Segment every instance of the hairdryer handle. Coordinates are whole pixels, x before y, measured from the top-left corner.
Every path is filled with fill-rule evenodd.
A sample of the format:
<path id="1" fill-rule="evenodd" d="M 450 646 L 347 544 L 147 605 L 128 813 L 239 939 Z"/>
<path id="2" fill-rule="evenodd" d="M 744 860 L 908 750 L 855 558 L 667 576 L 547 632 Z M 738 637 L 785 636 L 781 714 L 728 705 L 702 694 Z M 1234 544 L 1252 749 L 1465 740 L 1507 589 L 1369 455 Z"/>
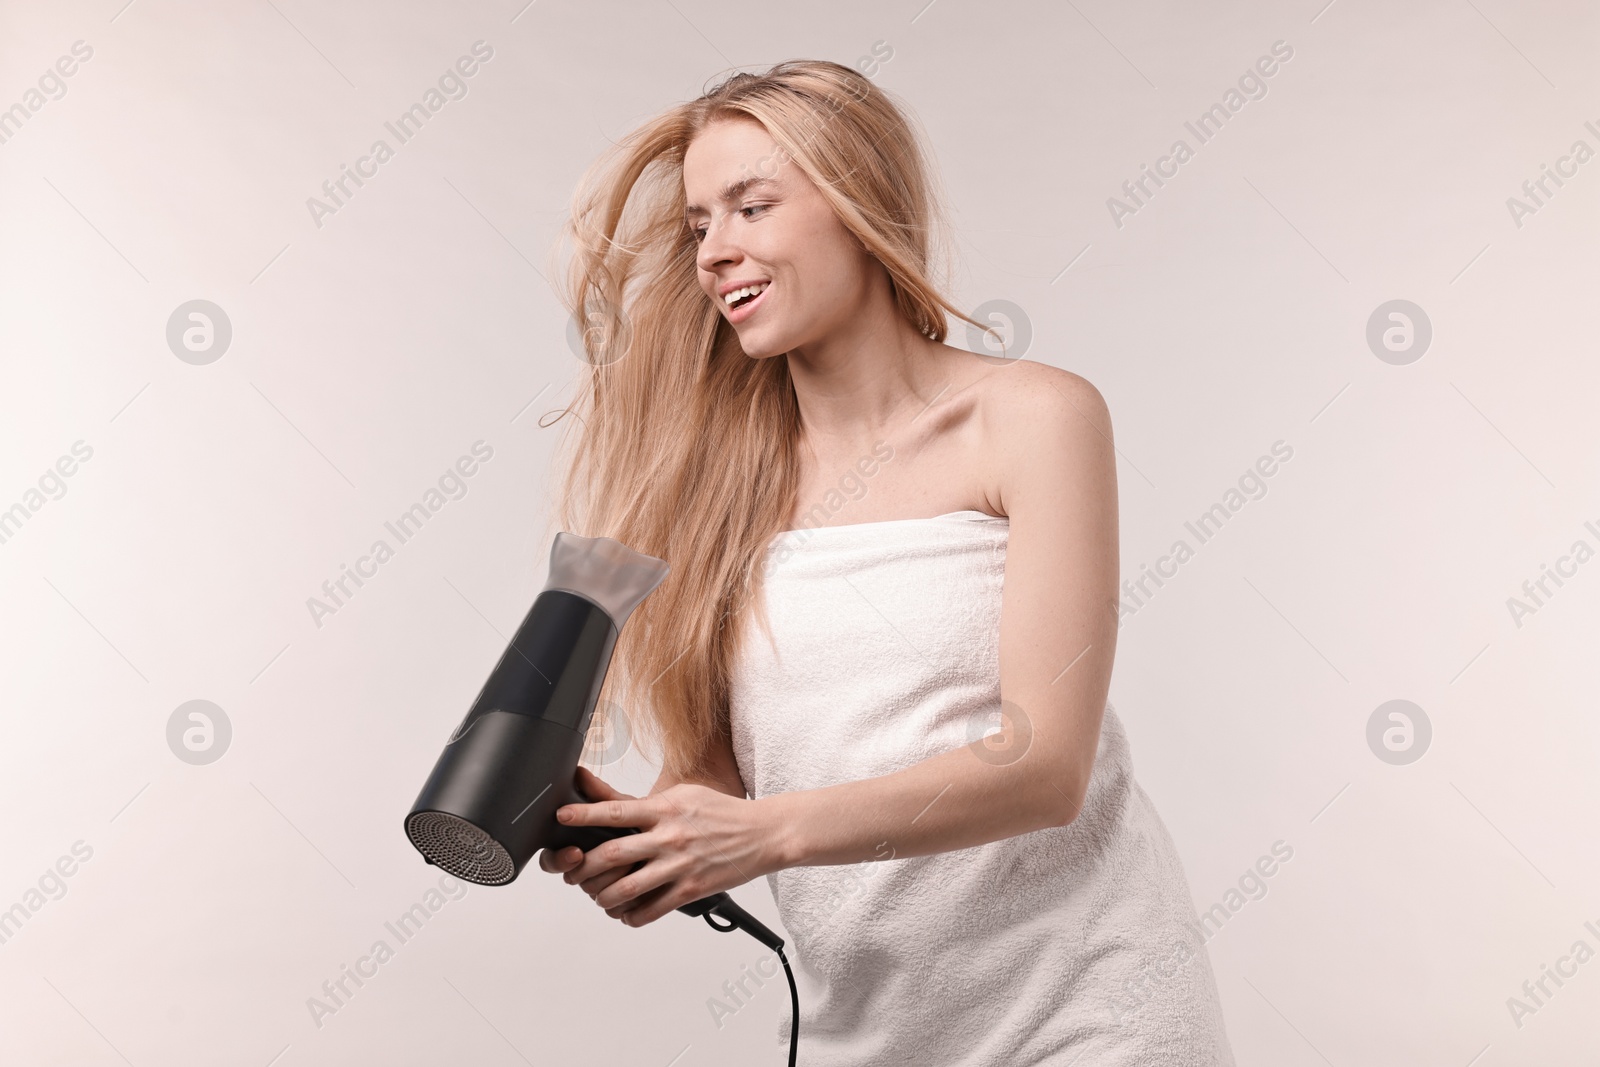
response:
<path id="1" fill-rule="evenodd" d="M 698 918 L 713 913 L 748 933 L 774 951 L 781 950 L 785 942 L 742 908 L 724 891 L 679 906 L 678 911 Z M 641 832 L 637 827 L 579 827 L 569 829 L 570 843 L 587 852 L 605 841 Z M 716 927 L 720 930 L 733 928 Z M 638 869 L 642 862 L 632 869 Z"/>

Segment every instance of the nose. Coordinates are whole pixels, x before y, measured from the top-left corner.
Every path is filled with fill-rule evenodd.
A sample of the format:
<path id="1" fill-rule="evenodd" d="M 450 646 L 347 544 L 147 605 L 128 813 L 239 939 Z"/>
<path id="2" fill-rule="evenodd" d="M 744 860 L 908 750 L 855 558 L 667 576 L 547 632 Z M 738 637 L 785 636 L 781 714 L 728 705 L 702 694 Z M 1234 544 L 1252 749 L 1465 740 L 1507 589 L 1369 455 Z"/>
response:
<path id="1" fill-rule="evenodd" d="M 713 218 L 707 222 L 707 229 L 697 248 L 697 266 L 701 271 L 714 272 L 718 265 L 736 261 L 741 258 L 742 254 L 728 233 L 729 228 L 721 221 Z"/>

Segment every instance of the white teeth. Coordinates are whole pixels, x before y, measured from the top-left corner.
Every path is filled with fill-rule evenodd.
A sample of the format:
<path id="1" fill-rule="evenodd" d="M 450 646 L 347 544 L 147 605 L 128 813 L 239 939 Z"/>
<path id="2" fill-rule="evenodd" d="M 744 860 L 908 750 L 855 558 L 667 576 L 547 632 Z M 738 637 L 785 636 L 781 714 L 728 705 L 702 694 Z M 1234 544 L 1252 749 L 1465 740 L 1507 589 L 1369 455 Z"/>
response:
<path id="1" fill-rule="evenodd" d="M 771 282 L 763 282 L 756 285 L 746 287 L 732 291 L 724 295 L 725 303 L 731 306 L 734 302 L 747 295 L 756 295 L 762 292 L 769 286 Z"/>

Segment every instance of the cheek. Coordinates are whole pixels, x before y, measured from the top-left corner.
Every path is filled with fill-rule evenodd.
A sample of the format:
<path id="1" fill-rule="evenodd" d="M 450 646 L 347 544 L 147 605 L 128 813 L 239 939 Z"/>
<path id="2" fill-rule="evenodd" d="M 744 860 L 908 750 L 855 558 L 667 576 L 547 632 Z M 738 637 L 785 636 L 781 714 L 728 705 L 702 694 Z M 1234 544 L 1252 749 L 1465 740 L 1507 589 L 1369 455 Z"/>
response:
<path id="1" fill-rule="evenodd" d="M 833 221 L 812 240 L 808 257 L 813 283 L 819 290 L 826 289 L 833 298 L 846 297 L 860 293 L 868 281 L 868 270 L 876 261 L 864 255 L 855 236 Z"/>
<path id="2" fill-rule="evenodd" d="M 795 272 L 802 282 L 798 301 L 820 312 L 847 307 L 860 299 L 865 290 L 866 279 L 858 262 L 848 248 L 834 248 L 819 251 L 800 264 L 795 264 Z"/>

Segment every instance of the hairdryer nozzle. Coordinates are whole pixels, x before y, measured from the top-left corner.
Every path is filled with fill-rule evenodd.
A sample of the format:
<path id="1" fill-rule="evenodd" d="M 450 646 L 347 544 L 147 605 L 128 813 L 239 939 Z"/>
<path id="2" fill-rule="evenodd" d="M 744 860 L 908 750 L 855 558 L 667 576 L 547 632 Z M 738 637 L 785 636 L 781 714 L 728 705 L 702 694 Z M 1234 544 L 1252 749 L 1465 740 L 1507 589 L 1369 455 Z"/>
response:
<path id="1" fill-rule="evenodd" d="M 670 568 L 664 561 L 635 551 L 611 538 L 585 538 L 563 531 L 555 536 L 545 589 L 562 589 L 578 593 L 592 600 L 605 611 L 619 632 L 635 609 L 665 578 Z"/>

